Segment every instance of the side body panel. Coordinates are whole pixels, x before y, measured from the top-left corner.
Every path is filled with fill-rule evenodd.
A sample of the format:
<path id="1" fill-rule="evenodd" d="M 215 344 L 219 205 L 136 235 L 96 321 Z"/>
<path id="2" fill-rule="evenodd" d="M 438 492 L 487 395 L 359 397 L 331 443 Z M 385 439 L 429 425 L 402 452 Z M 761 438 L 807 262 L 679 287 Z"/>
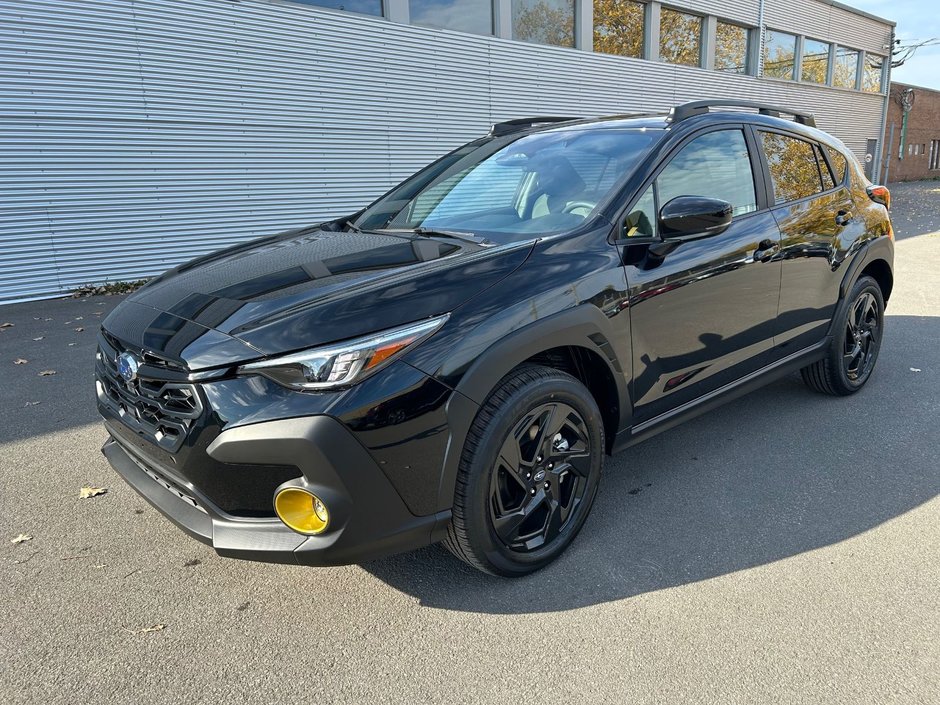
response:
<path id="1" fill-rule="evenodd" d="M 682 243 L 662 259 L 645 256 L 637 263 L 626 266 L 629 285 L 635 375 L 633 379 L 634 423 L 646 421 L 766 365 L 772 348 L 780 280 L 780 262 L 754 259 L 764 240 L 777 241 L 777 226 L 771 214 L 762 212 L 736 219 L 726 232 L 701 240 Z"/>

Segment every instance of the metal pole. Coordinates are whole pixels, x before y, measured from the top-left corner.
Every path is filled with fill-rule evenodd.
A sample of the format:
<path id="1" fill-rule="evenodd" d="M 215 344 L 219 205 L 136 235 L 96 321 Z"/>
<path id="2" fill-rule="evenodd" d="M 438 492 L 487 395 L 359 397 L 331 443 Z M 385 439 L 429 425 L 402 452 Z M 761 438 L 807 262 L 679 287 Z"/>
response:
<path id="1" fill-rule="evenodd" d="M 889 171 L 890 165 L 891 147 L 893 144 L 895 127 L 895 123 L 893 121 L 890 126 L 890 134 L 884 149 L 883 152 L 886 156 L 884 160 L 884 178 L 882 183 L 886 185 L 889 181 Z"/>

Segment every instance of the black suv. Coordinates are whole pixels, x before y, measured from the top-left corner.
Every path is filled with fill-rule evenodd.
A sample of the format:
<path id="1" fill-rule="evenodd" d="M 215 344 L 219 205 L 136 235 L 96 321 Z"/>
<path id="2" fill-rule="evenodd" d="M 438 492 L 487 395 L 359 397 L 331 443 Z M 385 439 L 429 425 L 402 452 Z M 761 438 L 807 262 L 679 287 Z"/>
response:
<path id="1" fill-rule="evenodd" d="M 562 552 L 583 526 L 597 491 L 603 458 L 779 376 L 799 370 L 809 387 L 843 396 L 861 389 L 873 371 L 881 342 L 884 306 L 892 290 L 893 239 L 886 188 L 870 184 L 844 144 L 814 127 L 812 116 L 736 101 L 703 101 L 675 107 L 668 115 L 632 115 L 600 119 L 538 118 L 496 124 L 487 136 L 451 152 L 352 216 L 244 244 L 195 260 L 161 275 L 118 306 L 103 322 L 96 365 L 98 406 L 110 436 L 102 451 L 128 483 L 181 528 L 225 556 L 312 565 L 356 562 L 441 541 L 461 560 L 490 573 L 517 577 L 543 567 Z"/>

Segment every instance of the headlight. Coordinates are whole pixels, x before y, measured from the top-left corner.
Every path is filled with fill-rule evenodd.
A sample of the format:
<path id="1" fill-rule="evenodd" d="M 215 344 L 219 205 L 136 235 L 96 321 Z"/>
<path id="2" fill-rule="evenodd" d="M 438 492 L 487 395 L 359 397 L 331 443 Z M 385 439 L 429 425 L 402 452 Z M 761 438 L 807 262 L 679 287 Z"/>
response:
<path id="1" fill-rule="evenodd" d="M 288 388 L 303 390 L 329 389 L 352 384 L 370 375 L 408 347 L 421 341 L 441 327 L 450 314 L 445 315 L 424 321 L 392 329 L 376 334 L 325 347 L 300 352 L 277 358 L 242 365 L 238 369 L 238 374 L 260 374 Z"/>

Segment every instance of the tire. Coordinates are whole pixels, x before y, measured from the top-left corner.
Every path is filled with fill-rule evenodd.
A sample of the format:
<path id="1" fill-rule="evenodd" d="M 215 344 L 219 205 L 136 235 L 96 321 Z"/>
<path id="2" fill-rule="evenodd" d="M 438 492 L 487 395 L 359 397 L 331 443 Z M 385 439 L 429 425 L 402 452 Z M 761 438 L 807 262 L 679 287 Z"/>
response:
<path id="1" fill-rule="evenodd" d="M 832 340 L 824 358 L 802 369 L 801 374 L 805 383 L 816 391 L 830 395 L 843 396 L 853 394 L 862 388 L 870 377 L 878 357 L 884 329 L 884 302 L 882 292 L 876 281 L 872 277 L 864 276 L 857 280 L 837 313 L 834 323 Z"/>
<path id="2" fill-rule="evenodd" d="M 602 417 L 593 396 L 583 384 L 565 372 L 543 366 L 525 366 L 506 376 L 481 408 L 469 430 L 458 469 L 452 519 L 444 544 L 457 558 L 482 571 L 498 576 L 517 577 L 537 571 L 552 562 L 567 548 L 583 525 L 597 492 L 605 448 Z"/>

